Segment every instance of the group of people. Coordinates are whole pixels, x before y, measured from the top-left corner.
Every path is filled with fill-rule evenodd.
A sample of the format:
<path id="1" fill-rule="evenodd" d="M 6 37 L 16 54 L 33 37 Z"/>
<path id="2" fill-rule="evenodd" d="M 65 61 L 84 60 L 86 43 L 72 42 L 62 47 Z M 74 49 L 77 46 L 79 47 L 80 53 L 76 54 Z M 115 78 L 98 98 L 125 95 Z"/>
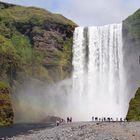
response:
<path id="1" fill-rule="evenodd" d="M 64 119 L 60 119 L 62 120 L 56 120 L 56 126 L 59 126 L 61 122 L 62 123 L 65 122 Z"/>
<path id="2" fill-rule="evenodd" d="M 109 117 L 103 117 L 101 118 L 92 116 L 92 121 L 96 121 L 97 123 L 97 121 L 102 122 L 126 122 L 127 120 L 127 118 L 117 118 L 114 120 L 113 118 Z M 57 119 L 56 124 L 58 126 L 59 126 L 61 122 L 62 123 L 66 121 L 62 119 L 59 121 Z M 67 123 L 71 122 L 69 123 L 71 123 L 72 121 L 72 117 L 67 117 Z"/>
<path id="3" fill-rule="evenodd" d="M 59 126 L 61 122 L 62 123 L 66 121 L 63 119 L 59 120 L 56 120 L 56 126 Z M 67 123 L 71 122 L 69 123 L 71 123 L 72 121 L 72 117 L 67 117 Z"/>
<path id="4" fill-rule="evenodd" d="M 126 122 L 127 120 L 127 118 L 116 118 L 116 120 L 112 119 L 114 118 L 108 117 L 107 118 L 105 117 L 101 118 L 95 117 L 93 115 L 92 120 L 93 121 L 99 121 L 104 122 L 102 121 L 106 122 L 110 122 L 117 121 L 118 123 L 118 121 L 122 122 Z"/>
<path id="5" fill-rule="evenodd" d="M 72 117 L 67 117 L 67 123 L 72 122 Z"/>

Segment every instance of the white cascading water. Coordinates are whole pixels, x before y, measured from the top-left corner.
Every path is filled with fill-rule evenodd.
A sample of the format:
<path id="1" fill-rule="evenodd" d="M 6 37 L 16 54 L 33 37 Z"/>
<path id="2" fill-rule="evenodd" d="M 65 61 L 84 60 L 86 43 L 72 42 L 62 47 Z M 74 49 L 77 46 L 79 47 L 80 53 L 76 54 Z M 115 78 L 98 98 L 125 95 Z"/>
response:
<path id="1" fill-rule="evenodd" d="M 74 32 L 73 51 L 73 78 L 72 90 L 73 90 L 71 106 L 72 111 L 71 112 L 75 120 L 82 121 L 91 120 L 91 116 L 98 117 L 112 117 L 113 119 L 120 118 L 125 118 L 127 109 L 125 98 L 126 94 L 125 87 L 125 80 L 123 64 L 122 40 L 122 24 L 112 24 L 110 25 L 101 26 L 93 27 L 77 27 Z"/>

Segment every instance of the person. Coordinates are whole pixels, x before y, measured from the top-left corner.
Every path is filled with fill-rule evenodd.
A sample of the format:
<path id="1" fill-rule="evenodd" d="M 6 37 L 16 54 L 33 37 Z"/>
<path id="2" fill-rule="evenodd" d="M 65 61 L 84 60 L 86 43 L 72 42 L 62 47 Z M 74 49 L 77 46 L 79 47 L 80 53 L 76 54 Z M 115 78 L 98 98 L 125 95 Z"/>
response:
<path id="1" fill-rule="evenodd" d="M 94 116 L 92 116 L 92 121 L 94 121 Z"/>
<path id="2" fill-rule="evenodd" d="M 95 121 L 98 121 L 98 117 L 95 117 Z"/>
<path id="3" fill-rule="evenodd" d="M 72 121 L 72 117 L 71 116 L 69 120 L 70 120 L 71 123 Z"/>
<path id="4" fill-rule="evenodd" d="M 64 121 L 64 119 L 60 119 L 62 120 L 59 122 L 63 123 Z"/>
<path id="5" fill-rule="evenodd" d="M 60 123 L 57 119 L 56 124 L 56 126 L 59 126 Z"/>
<path id="6" fill-rule="evenodd" d="M 110 122 L 110 117 L 106 118 L 108 119 L 108 122 Z"/>
<path id="7" fill-rule="evenodd" d="M 124 117 L 124 122 L 127 122 L 128 121 L 127 116 L 125 119 Z"/>
<path id="8" fill-rule="evenodd" d="M 69 119 L 71 118 L 67 117 L 67 123 L 71 120 Z"/>

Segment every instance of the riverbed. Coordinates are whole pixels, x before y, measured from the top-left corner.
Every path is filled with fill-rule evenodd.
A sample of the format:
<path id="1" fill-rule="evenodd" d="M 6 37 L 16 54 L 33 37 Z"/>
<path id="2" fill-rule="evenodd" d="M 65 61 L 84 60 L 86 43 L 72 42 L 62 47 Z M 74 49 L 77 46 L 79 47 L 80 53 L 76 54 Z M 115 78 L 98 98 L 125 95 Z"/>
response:
<path id="1" fill-rule="evenodd" d="M 62 124 L 59 126 L 51 127 L 39 130 L 33 130 L 32 133 L 31 133 L 15 136 L 11 138 L 7 138 L 7 139 L 12 140 L 140 140 L 140 122 L 77 122 L 73 123 L 68 123 Z"/>

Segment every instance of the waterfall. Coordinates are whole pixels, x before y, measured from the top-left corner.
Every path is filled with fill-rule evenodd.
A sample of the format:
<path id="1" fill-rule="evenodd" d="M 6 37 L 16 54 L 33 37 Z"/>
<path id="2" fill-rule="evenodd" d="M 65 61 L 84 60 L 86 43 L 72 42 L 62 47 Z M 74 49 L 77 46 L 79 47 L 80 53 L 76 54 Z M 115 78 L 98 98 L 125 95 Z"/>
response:
<path id="1" fill-rule="evenodd" d="M 72 88 L 72 100 L 71 105 L 75 119 L 80 120 L 91 120 L 91 116 L 102 117 L 111 117 L 115 119 L 122 117 L 122 118 L 126 116 L 126 101 L 125 80 L 125 76 L 123 64 L 122 39 L 122 24 L 111 24 L 111 25 L 87 27 L 78 27 L 75 29 L 73 43 L 73 70 L 72 83 L 73 81 Z"/>

